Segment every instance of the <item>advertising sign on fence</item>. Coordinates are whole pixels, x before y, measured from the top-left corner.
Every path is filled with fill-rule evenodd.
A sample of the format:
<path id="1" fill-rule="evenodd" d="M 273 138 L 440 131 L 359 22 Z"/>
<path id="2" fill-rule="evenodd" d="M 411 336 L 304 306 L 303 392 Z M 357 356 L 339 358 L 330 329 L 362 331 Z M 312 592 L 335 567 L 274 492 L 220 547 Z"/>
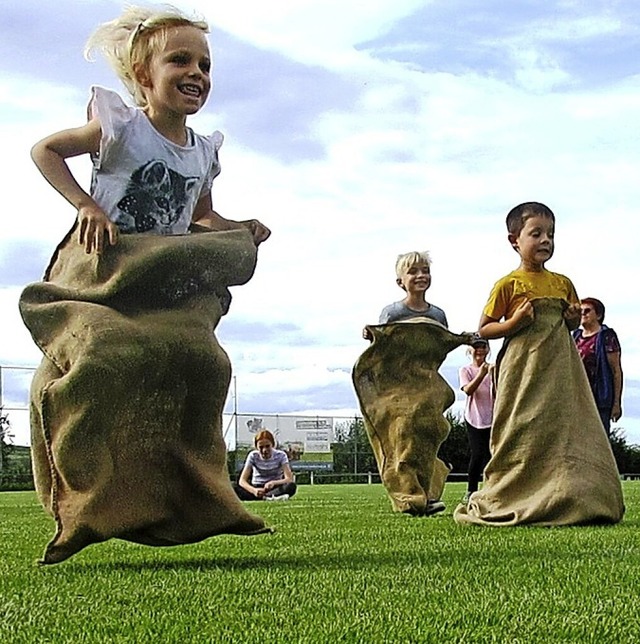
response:
<path id="1" fill-rule="evenodd" d="M 278 448 L 283 450 L 288 454 L 292 469 L 296 471 L 318 470 L 329 471 L 333 470 L 333 456 L 331 450 L 331 444 L 334 439 L 334 418 L 328 417 L 265 415 L 261 416 L 238 414 L 236 420 L 236 468 L 241 470 L 248 452 L 254 448 L 254 436 L 263 429 L 271 431 L 275 436 Z"/>

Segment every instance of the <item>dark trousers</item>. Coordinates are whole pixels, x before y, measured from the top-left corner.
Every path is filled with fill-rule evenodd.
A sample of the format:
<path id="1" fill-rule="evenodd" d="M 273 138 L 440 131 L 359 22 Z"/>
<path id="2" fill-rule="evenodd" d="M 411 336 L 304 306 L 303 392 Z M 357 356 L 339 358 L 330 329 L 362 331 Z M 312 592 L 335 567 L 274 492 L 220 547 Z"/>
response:
<path id="1" fill-rule="evenodd" d="M 611 433 L 611 408 L 605 409 L 600 409 L 599 407 L 598 411 L 604 428 L 608 437 Z"/>
<path id="2" fill-rule="evenodd" d="M 470 457 L 468 473 L 468 484 L 467 488 L 469 492 L 474 492 L 478 490 L 479 483 L 482 477 L 484 469 L 491 457 L 490 450 L 490 428 L 475 428 L 465 420 L 471 456 Z"/>
<path id="3" fill-rule="evenodd" d="M 289 497 L 293 497 L 297 490 L 297 483 L 292 482 L 277 486 L 268 492 L 268 496 L 281 496 L 285 494 L 289 495 Z M 232 485 L 235 492 L 239 499 L 243 501 L 251 501 L 262 500 L 241 487 L 239 484 L 234 482 Z"/>

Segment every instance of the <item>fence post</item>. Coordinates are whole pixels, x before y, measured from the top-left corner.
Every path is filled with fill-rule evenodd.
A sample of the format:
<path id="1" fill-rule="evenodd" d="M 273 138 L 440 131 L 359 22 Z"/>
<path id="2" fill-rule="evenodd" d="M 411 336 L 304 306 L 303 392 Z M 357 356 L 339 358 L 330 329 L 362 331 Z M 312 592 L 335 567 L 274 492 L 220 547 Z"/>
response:
<path id="1" fill-rule="evenodd" d="M 310 472 L 310 485 L 314 485 L 314 472 L 312 469 Z"/>
<path id="2" fill-rule="evenodd" d="M 354 474 L 358 474 L 358 449 L 359 431 L 359 427 L 356 422 L 354 425 L 355 430 L 354 451 Z"/>
<path id="3" fill-rule="evenodd" d="M 368 472 L 368 485 L 371 485 L 372 483 L 372 473 L 370 472 Z"/>

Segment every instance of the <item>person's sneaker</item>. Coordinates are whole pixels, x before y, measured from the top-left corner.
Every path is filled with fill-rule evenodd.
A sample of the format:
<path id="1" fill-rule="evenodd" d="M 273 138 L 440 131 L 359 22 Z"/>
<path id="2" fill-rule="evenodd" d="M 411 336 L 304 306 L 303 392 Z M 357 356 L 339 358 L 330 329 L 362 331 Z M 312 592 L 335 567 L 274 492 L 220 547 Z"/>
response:
<path id="1" fill-rule="evenodd" d="M 425 516 L 428 516 L 444 511 L 446 507 L 444 503 L 440 501 L 434 500 L 427 503 L 427 507 L 425 512 Z"/>
<path id="2" fill-rule="evenodd" d="M 282 494 L 284 495 L 275 496 L 273 495 L 267 496 L 264 498 L 268 501 L 288 501 L 291 497 L 287 494 Z"/>
<path id="3" fill-rule="evenodd" d="M 468 491 L 462 496 L 461 503 L 465 505 L 467 505 L 469 501 L 469 499 L 472 493 Z"/>

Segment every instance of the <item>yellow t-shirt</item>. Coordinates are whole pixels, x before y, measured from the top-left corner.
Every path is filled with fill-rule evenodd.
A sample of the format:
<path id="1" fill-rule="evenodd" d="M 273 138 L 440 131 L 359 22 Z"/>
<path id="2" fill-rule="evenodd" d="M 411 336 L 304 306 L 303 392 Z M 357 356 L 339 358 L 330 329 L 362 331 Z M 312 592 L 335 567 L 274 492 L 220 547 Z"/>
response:
<path id="1" fill-rule="evenodd" d="M 579 300 L 575 289 L 570 279 L 563 275 L 545 270 L 538 272 L 528 272 L 520 269 L 516 269 L 495 283 L 483 312 L 487 316 L 495 320 L 508 319 L 512 316 L 517 307 L 526 299 L 530 300 L 542 297 L 554 297 L 561 298 L 570 304 L 578 304 Z"/>

